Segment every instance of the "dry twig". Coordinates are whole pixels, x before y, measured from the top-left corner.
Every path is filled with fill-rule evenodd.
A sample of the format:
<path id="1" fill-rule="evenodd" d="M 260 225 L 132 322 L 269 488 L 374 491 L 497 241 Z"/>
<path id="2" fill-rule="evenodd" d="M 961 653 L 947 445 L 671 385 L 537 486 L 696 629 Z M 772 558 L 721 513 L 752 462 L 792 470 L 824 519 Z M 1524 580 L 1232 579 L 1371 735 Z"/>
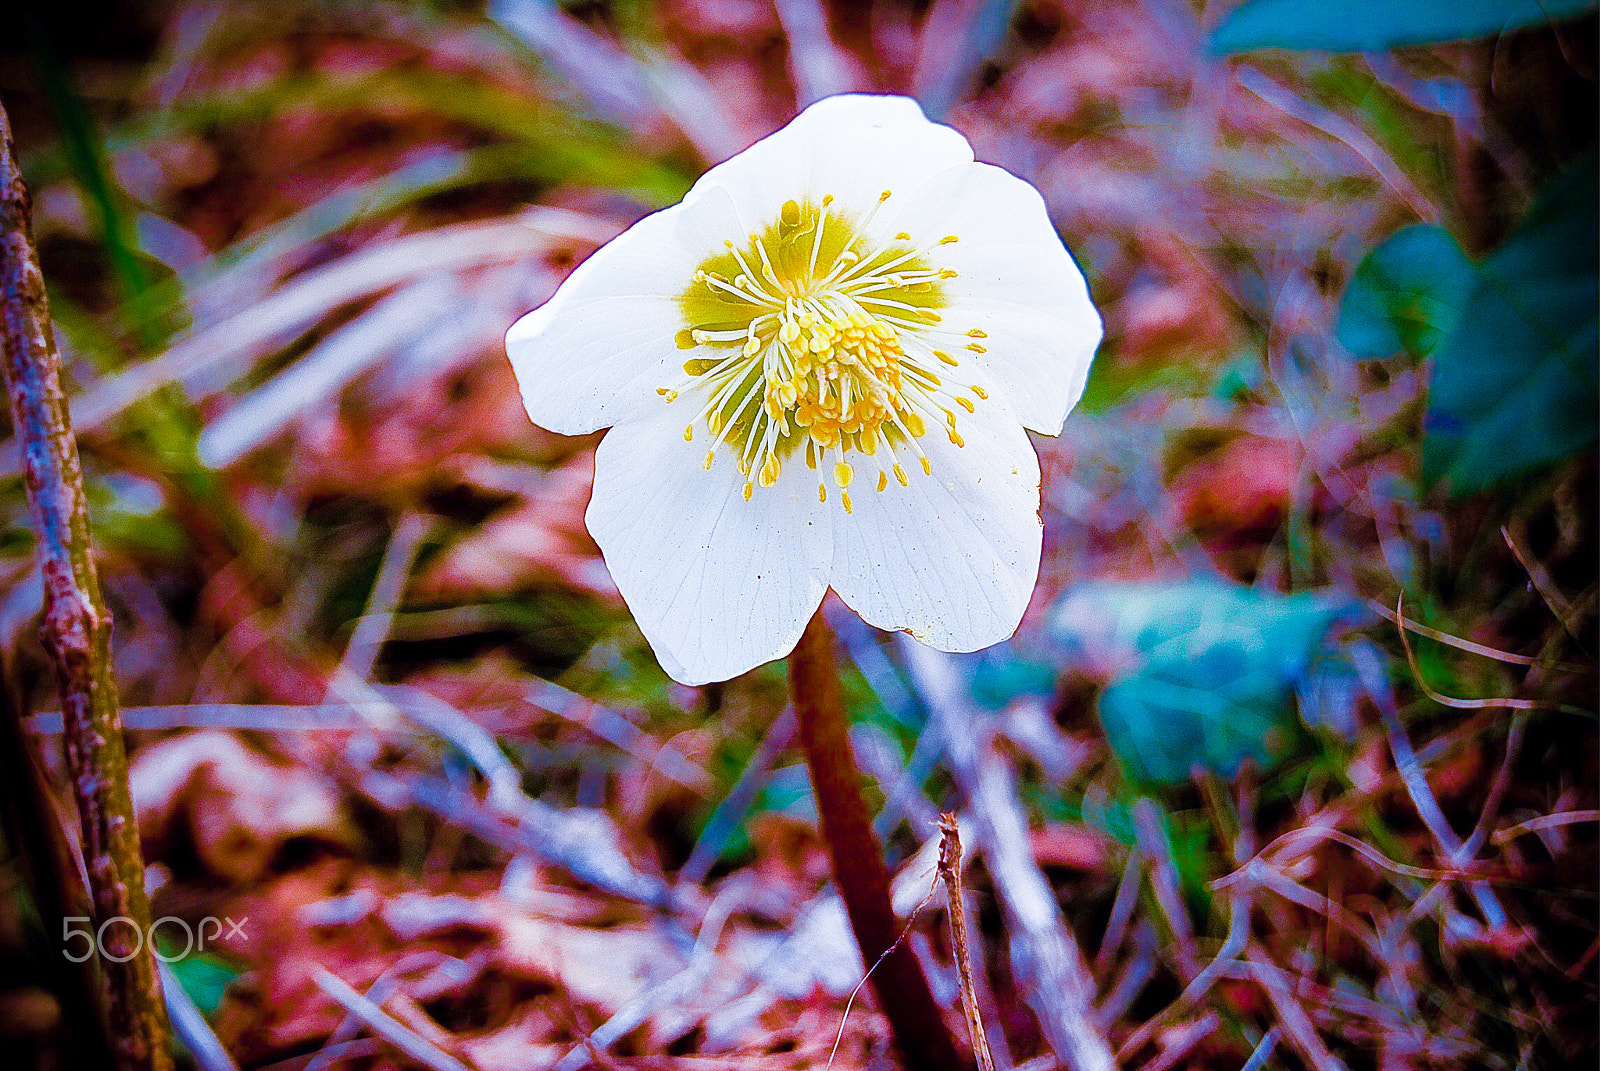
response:
<path id="1" fill-rule="evenodd" d="M 127 762 L 110 655 L 111 616 L 101 595 L 91 541 L 82 472 L 60 377 L 60 359 L 52 333 L 44 282 L 31 236 L 29 196 L 15 159 L 8 115 L 0 108 L 0 300 L 3 304 L 5 376 L 44 585 L 45 609 L 41 639 L 55 666 L 63 712 L 65 750 L 78 809 L 112 1044 L 120 1071 L 170 1068 L 166 1016 L 153 951 L 143 939 L 150 925 L 143 860 L 127 778 Z"/>

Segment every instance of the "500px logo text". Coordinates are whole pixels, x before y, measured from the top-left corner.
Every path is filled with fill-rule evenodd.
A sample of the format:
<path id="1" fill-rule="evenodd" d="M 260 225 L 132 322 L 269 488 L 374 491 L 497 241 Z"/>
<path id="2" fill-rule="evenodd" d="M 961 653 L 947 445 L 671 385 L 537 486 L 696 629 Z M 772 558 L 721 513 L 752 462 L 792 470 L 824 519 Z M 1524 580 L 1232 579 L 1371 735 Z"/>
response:
<path id="1" fill-rule="evenodd" d="M 196 951 L 204 952 L 207 940 L 214 942 L 220 937 L 246 939 L 244 928 L 249 918 L 240 919 L 205 917 L 194 928 L 185 920 L 172 916 L 165 916 L 154 921 L 143 931 L 132 918 L 118 915 L 107 919 L 96 929 L 91 926 L 92 920 L 86 916 L 68 916 L 63 919 L 64 956 L 73 962 L 82 963 L 95 954 L 114 962 L 125 962 L 138 955 L 147 942 L 155 956 L 165 962 L 181 960 Z M 174 938 L 173 928 L 181 929 L 185 939 L 180 951 L 165 955 L 155 939 L 158 931 L 164 924 L 169 924 L 167 938 Z M 131 936 L 131 947 L 124 943 L 123 930 L 115 929 L 120 924 Z M 81 938 L 81 953 L 76 952 L 73 941 Z M 108 934 L 116 944 L 108 948 Z"/>

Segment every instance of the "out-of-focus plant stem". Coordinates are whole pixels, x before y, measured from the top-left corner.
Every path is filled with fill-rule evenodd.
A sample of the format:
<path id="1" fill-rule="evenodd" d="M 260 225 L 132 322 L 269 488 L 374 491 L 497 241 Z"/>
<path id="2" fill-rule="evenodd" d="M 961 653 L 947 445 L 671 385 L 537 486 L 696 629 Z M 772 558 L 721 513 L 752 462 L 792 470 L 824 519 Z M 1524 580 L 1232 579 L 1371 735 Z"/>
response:
<path id="1" fill-rule="evenodd" d="M 891 902 L 889 877 L 881 846 L 872 829 L 844 713 L 832 634 L 819 608 L 788 661 L 794 706 L 818 810 L 822 835 L 830 854 L 835 877 L 875 992 L 908 1068 L 950 1071 L 965 1067 L 908 942 L 897 943 L 899 929 Z"/>
<path id="2" fill-rule="evenodd" d="M 143 936 L 149 932 L 150 914 L 143 883 L 144 867 L 127 778 L 127 761 L 110 657 L 111 619 L 100 592 L 91 543 L 81 468 L 60 379 L 60 360 L 51 329 L 45 287 L 31 233 L 29 197 L 16 162 L 8 116 L 0 108 L 0 316 L 3 320 L 4 373 L 45 589 L 43 643 L 56 668 L 63 714 L 65 750 L 80 818 L 108 1026 L 119 1071 L 168 1071 L 172 1066 L 167 1044 L 167 1024 L 152 949 Z"/>

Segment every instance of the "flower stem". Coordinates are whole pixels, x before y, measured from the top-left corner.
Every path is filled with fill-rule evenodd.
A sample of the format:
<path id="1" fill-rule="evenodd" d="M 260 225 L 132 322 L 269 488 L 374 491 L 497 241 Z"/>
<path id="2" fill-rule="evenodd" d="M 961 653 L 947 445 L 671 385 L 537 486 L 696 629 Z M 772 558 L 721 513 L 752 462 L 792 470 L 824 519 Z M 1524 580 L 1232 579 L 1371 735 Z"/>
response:
<path id="1" fill-rule="evenodd" d="M 100 592 L 92 549 L 81 467 L 60 380 L 60 360 L 51 329 L 44 283 L 31 237 L 29 198 L 14 156 L 8 117 L 0 107 L 0 319 L 3 323 L 3 368 L 44 585 L 45 609 L 41 639 L 55 667 L 62 706 L 65 750 L 81 822 L 84 861 L 91 897 L 107 1022 L 118 1071 L 169 1071 L 172 1065 L 167 1045 L 167 1021 L 150 942 L 150 913 L 144 887 L 144 867 L 128 782 L 127 761 L 110 657 L 111 618 Z"/>
<path id="2" fill-rule="evenodd" d="M 869 978 L 908 1068 L 950 1071 L 964 1066 L 909 944 L 897 942 L 899 928 L 891 904 L 889 877 L 882 849 L 872 829 L 842 707 L 832 634 L 819 608 L 788 661 L 793 698 L 820 819 L 822 835 L 830 853 L 835 877 L 865 963 L 878 965 Z"/>

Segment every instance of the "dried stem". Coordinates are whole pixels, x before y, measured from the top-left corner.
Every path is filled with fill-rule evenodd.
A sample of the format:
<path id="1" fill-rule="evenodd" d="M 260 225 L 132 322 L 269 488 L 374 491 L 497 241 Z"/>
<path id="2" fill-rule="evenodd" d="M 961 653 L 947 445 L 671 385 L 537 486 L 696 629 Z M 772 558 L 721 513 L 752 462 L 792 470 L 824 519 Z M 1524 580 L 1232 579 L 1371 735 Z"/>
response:
<path id="1" fill-rule="evenodd" d="M 799 731 L 808 762 L 824 838 L 830 853 L 836 880 L 865 963 L 874 964 L 883 956 L 870 979 L 907 1067 L 937 1071 L 964 1066 L 909 944 L 894 947 L 898 929 L 891 904 L 889 878 L 881 847 L 872 829 L 842 707 L 831 631 L 818 610 L 789 660 L 789 672 Z"/>
<path id="2" fill-rule="evenodd" d="M 944 812 L 939 819 L 942 835 L 938 865 L 938 873 L 946 888 L 952 937 L 953 953 L 958 970 L 963 1010 L 967 1020 L 970 1040 L 981 1071 L 995 1071 L 995 1064 L 989 1048 L 973 977 L 970 945 L 966 928 L 964 900 L 961 877 L 961 862 L 962 852 L 956 815 Z"/>
<path id="3" fill-rule="evenodd" d="M 31 235 L 29 198 L 15 159 L 8 116 L 0 108 L 0 311 L 3 315 L 5 376 L 45 590 L 42 641 L 56 668 L 63 714 L 65 749 L 81 823 L 84 856 L 93 907 L 108 1027 L 119 1071 L 164 1071 L 171 1067 L 166 1018 L 152 950 L 142 937 L 149 932 L 150 914 L 143 883 L 144 867 L 127 778 L 127 762 L 110 658 L 111 619 L 101 596 L 91 545 L 81 469 L 60 380 L 60 361 L 50 325 L 45 287 Z"/>

